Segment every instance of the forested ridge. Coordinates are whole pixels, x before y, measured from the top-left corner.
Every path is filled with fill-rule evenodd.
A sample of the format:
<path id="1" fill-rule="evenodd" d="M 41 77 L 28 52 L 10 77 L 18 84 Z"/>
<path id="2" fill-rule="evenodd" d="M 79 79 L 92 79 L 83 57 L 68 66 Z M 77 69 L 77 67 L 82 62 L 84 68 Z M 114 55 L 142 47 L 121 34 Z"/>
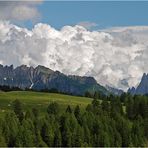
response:
<path id="1" fill-rule="evenodd" d="M 139 95 L 132 96 L 129 94 L 122 94 L 120 97 L 111 95 L 109 97 L 105 97 L 95 94 L 91 104 L 89 104 L 86 108 L 82 110 L 80 106 L 73 108 L 69 105 L 67 107 L 64 111 L 61 111 L 58 102 L 51 102 L 47 108 L 47 112 L 45 113 L 42 112 L 35 107 L 28 110 L 24 110 L 22 102 L 16 99 L 12 104 L 12 110 L 8 112 L 0 118 L 0 146 L 19 147 L 30 147 L 34 146 L 39 147 L 85 147 L 98 146 L 102 147 L 115 146 L 121 147 L 136 146 L 148 146 L 148 98 L 145 96 L 137 96 Z"/>

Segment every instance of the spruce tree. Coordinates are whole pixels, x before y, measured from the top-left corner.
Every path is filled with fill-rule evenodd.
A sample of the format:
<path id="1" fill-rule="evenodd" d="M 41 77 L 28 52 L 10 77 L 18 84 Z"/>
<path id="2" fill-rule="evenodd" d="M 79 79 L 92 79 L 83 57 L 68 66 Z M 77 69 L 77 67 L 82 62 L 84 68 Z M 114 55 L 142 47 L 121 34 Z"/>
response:
<path id="1" fill-rule="evenodd" d="M 7 144 L 7 146 L 12 147 L 14 147 L 16 142 L 16 137 L 18 133 L 19 126 L 19 122 L 17 117 L 16 116 L 13 112 L 9 112 L 7 113 L 6 114 L 4 120 L 4 125 L 3 132 L 5 139 L 5 140 Z"/>
<path id="2" fill-rule="evenodd" d="M 67 113 L 72 113 L 72 110 L 69 104 L 66 110 Z"/>
<path id="3" fill-rule="evenodd" d="M 47 113 L 50 114 L 56 115 L 60 112 L 60 108 L 58 103 L 54 102 L 50 103 L 47 109 Z"/>
<path id="4" fill-rule="evenodd" d="M 20 122 L 22 121 L 24 117 L 22 104 L 17 98 L 14 102 L 13 100 L 13 109 Z"/>
<path id="5" fill-rule="evenodd" d="M 74 110 L 74 114 L 77 119 L 81 118 L 80 117 L 80 109 L 79 105 L 77 105 Z"/>
<path id="6" fill-rule="evenodd" d="M 42 127 L 41 134 L 44 142 L 50 147 L 52 147 L 54 142 L 54 132 L 50 124 L 47 123 L 49 122 L 45 121 Z"/>
<path id="7" fill-rule="evenodd" d="M 84 135 L 82 127 L 79 125 L 77 125 L 77 127 L 75 135 L 75 146 L 77 147 L 81 147 L 83 144 L 84 139 Z"/>
<path id="8" fill-rule="evenodd" d="M 62 140 L 61 133 L 59 129 L 56 129 L 55 133 L 54 142 L 54 147 L 61 147 L 62 145 Z"/>

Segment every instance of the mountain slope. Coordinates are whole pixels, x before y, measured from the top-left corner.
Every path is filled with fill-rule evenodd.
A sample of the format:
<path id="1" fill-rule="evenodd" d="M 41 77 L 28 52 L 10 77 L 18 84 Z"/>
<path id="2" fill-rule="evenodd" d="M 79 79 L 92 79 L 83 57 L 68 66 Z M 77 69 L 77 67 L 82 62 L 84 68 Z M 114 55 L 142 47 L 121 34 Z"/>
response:
<path id="1" fill-rule="evenodd" d="M 21 88 L 22 89 L 28 88 L 30 89 L 39 90 L 46 89 L 50 89 L 54 88 L 61 92 L 76 95 L 85 95 L 83 94 L 87 91 L 99 91 L 104 94 L 108 94 L 108 92 L 103 86 L 99 85 L 93 77 L 89 77 L 83 76 L 85 77 L 71 75 L 69 76 L 66 75 L 58 71 L 54 71 L 50 69 L 43 66 L 37 66 L 36 68 L 30 67 L 25 66 L 27 65 L 22 65 L 14 69 L 13 66 L 14 65 L 8 66 L 4 66 L 0 65 L 0 85 L 6 85 L 12 87 L 12 86 Z"/>
<path id="2" fill-rule="evenodd" d="M 107 85 L 106 84 L 106 89 L 111 93 L 115 95 L 120 95 L 124 93 L 124 91 L 123 90 L 112 87 L 111 87 Z"/>
<path id="3" fill-rule="evenodd" d="M 128 92 L 134 95 L 134 94 L 138 94 L 143 95 L 148 94 L 148 74 L 146 74 L 144 73 L 142 77 L 141 81 L 138 86 L 137 88 L 132 87 L 132 88 L 128 90 Z"/>

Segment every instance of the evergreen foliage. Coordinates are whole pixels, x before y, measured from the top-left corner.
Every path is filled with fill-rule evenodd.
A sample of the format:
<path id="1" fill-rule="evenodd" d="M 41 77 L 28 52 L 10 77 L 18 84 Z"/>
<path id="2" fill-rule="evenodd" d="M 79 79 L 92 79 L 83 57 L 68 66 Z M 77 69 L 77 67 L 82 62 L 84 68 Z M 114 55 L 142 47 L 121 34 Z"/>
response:
<path id="1" fill-rule="evenodd" d="M 146 144 L 148 140 L 148 98 L 145 96 L 130 96 L 129 94 L 125 94 L 120 97 L 114 96 L 112 95 L 108 97 L 108 101 L 104 98 L 102 102 L 95 96 L 101 96 L 96 93 L 92 103 L 87 106 L 83 112 L 79 105 L 74 108 L 73 109 L 70 105 L 65 108 L 67 110 L 61 111 L 58 103 L 54 102 L 50 103 L 47 109 L 47 113 L 46 114 L 35 108 L 29 110 L 25 110 L 21 102 L 16 99 L 13 103 L 13 110 L 6 113 L 5 116 L 0 118 L 0 146 L 3 147 L 7 146 L 10 147 L 75 147 L 126 147 L 133 146 L 138 147 L 147 146 Z"/>

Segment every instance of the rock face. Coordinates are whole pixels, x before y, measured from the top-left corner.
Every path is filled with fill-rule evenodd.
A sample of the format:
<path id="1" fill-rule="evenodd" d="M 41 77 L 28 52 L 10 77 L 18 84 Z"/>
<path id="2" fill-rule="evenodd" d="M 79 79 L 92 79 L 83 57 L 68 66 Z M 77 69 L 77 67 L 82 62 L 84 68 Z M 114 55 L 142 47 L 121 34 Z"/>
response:
<path id="1" fill-rule="evenodd" d="M 85 92 L 90 90 L 93 91 L 99 91 L 104 94 L 107 94 L 108 92 L 103 86 L 99 85 L 93 77 L 89 77 L 71 76 L 73 75 L 68 76 L 58 71 L 54 71 L 50 69 L 40 65 L 35 68 L 31 67 L 27 67 L 26 65 L 22 65 L 14 69 L 13 66 L 14 65 L 8 66 L 6 66 L 0 65 L 0 85 L 6 85 L 12 87 L 18 87 L 22 89 L 28 88 L 29 89 L 39 90 L 46 89 L 52 89 L 52 88 L 56 89 L 61 92 L 76 95 L 84 95 Z"/>
<path id="2" fill-rule="evenodd" d="M 106 84 L 106 89 L 111 93 L 115 95 L 120 95 L 125 92 L 123 90 L 114 88 L 107 85 Z"/>
<path id="3" fill-rule="evenodd" d="M 138 94 L 143 95 L 148 94 L 148 74 L 146 74 L 144 73 L 142 77 L 141 81 L 138 86 L 137 88 L 132 87 L 132 88 L 128 90 L 128 92 L 134 95 L 134 94 Z"/>
<path id="4" fill-rule="evenodd" d="M 133 95 L 134 95 L 136 90 L 133 86 L 132 88 L 129 88 L 127 92 L 128 92 Z"/>

